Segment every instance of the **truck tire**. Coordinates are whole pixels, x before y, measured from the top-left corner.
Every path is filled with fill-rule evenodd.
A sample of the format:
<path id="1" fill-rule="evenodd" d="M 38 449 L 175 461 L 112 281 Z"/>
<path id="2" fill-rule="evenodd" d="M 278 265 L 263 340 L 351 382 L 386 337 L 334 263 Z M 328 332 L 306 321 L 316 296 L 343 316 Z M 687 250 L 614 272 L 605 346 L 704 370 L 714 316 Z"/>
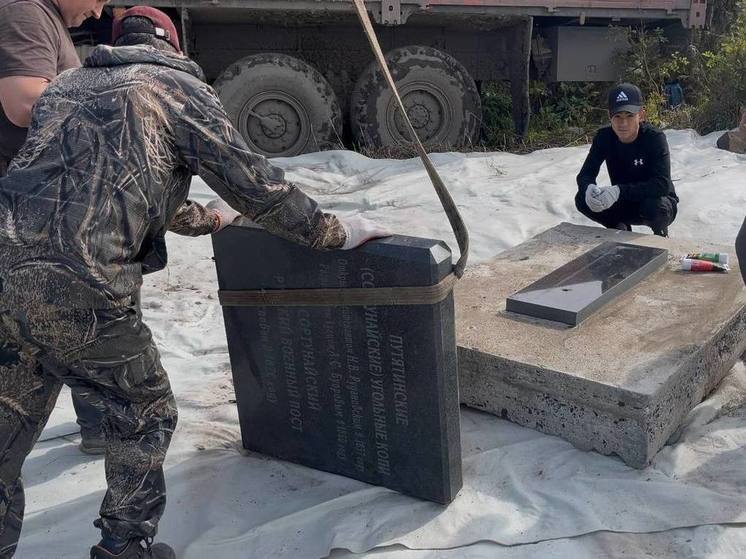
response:
<path id="1" fill-rule="evenodd" d="M 342 114 L 336 96 L 328 82 L 321 73 L 299 59 L 279 53 L 264 53 L 243 58 L 226 69 L 216 81 L 214 86 L 234 124 L 252 150 L 268 157 L 284 157 L 333 148 L 341 146 Z"/>
<path id="2" fill-rule="evenodd" d="M 478 138 L 482 116 L 480 97 L 475 82 L 464 67 L 451 55 L 433 48 L 421 46 L 407 46 L 393 50 L 385 55 L 410 118 L 422 142 L 428 147 L 457 147 L 473 144 Z M 351 98 L 350 115 L 353 137 L 359 145 L 377 147 L 392 147 L 409 143 L 409 135 L 397 108 L 395 99 L 375 61 L 367 67 L 358 79 Z"/>

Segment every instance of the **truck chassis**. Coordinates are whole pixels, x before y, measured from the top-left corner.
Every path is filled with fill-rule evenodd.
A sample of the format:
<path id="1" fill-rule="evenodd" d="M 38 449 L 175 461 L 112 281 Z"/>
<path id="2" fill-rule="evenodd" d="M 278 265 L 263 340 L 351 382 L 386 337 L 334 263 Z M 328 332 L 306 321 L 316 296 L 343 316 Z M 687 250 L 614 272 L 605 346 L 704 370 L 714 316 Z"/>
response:
<path id="1" fill-rule="evenodd" d="M 201 65 L 251 149 L 270 157 L 287 156 L 341 146 L 350 142 L 374 147 L 395 146 L 409 139 L 386 86 L 375 64 L 350 0 L 140 0 L 139 4 L 155 6 L 168 12 L 180 28 L 185 52 Z M 678 22 L 682 28 L 703 26 L 705 19 L 705 0 L 376 0 L 366 2 L 397 83 L 401 87 L 407 111 L 425 144 L 431 147 L 458 147 L 478 141 L 482 120 L 479 92 L 482 82 L 510 81 L 513 123 L 519 136 L 526 133 L 530 115 L 528 91 L 532 38 L 535 31 L 554 25 L 571 25 L 595 30 L 612 22 L 623 24 L 644 21 Z M 112 0 L 116 10 L 132 3 Z"/>

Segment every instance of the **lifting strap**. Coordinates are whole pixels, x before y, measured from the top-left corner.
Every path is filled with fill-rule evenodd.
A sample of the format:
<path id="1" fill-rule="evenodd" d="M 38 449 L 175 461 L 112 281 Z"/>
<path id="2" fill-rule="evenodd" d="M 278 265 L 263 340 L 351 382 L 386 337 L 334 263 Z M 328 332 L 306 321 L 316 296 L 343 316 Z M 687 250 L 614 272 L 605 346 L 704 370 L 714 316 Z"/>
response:
<path id="1" fill-rule="evenodd" d="M 448 190 L 432 163 L 409 118 L 382 51 L 363 0 L 353 0 L 358 15 L 382 72 L 396 100 L 400 113 L 405 121 L 416 150 L 426 169 L 431 182 L 445 211 L 458 243 L 460 256 L 451 273 L 434 286 L 371 288 L 338 288 L 234 290 L 219 290 L 219 299 L 222 306 L 254 307 L 259 306 L 359 306 L 426 305 L 439 303 L 449 295 L 458 279 L 462 277 L 467 262 L 469 249 L 469 235 L 461 216 Z"/>
<path id="2" fill-rule="evenodd" d="M 285 306 L 390 306 L 413 305 L 432 305 L 442 301 L 450 294 L 457 279 L 454 273 L 449 273 L 440 283 L 430 286 L 362 288 L 332 288 L 245 290 L 219 290 L 219 303 L 224 306 L 248 307 Z"/>
<path id="3" fill-rule="evenodd" d="M 457 208 L 449 192 L 435 168 L 417 135 L 405 108 L 382 51 L 363 0 L 353 0 L 358 15 L 382 72 L 396 100 L 401 115 L 407 126 L 412 141 L 425 167 L 448 218 L 457 240 L 460 252 L 460 256 L 453 271 L 457 278 L 462 277 L 468 257 L 469 247 L 469 237 L 468 232 Z"/>

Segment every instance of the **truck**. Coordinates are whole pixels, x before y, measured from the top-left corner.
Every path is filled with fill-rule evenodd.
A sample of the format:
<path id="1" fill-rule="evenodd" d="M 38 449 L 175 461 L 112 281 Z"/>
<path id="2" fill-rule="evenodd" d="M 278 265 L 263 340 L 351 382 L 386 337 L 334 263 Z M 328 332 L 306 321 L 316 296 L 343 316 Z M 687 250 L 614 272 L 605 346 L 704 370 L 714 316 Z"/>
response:
<path id="1" fill-rule="evenodd" d="M 529 121 L 529 77 L 538 72 L 548 81 L 613 81 L 612 57 L 619 45 L 611 27 L 654 22 L 679 32 L 704 26 L 707 0 L 370 0 L 365 3 L 376 24 L 376 30 L 401 93 L 406 110 L 424 144 L 431 148 L 464 146 L 478 142 L 482 120 L 480 89 L 488 82 L 510 82 L 513 124 L 518 135 L 526 134 Z M 377 148 L 407 144 L 409 137 L 392 97 L 375 62 L 351 0 L 140 0 L 138 4 L 156 7 L 170 14 L 180 32 L 184 52 L 200 64 L 221 98 L 231 118 L 251 149 L 268 157 L 284 157 L 352 144 Z M 104 18 L 81 29 L 74 37 L 84 43 L 106 42 L 108 21 Z M 132 5 L 132 0 L 112 0 L 113 15 Z"/>

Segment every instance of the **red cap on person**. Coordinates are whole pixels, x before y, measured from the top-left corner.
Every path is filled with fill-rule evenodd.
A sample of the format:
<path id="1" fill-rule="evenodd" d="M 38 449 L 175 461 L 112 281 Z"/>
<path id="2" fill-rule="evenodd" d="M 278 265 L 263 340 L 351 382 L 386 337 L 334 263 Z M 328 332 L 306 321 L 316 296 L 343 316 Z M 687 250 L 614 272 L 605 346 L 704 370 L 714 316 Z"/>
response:
<path id="1" fill-rule="evenodd" d="M 153 29 L 134 29 L 128 28 L 126 33 L 142 33 L 151 34 L 169 43 L 179 52 L 181 52 L 179 40 L 175 25 L 167 14 L 155 8 L 147 6 L 138 6 L 128 9 L 122 13 L 122 15 L 114 19 L 112 31 L 112 43 L 116 43 L 117 39 L 124 34 L 124 20 L 129 17 L 138 16 L 148 19 L 153 24 Z"/>

